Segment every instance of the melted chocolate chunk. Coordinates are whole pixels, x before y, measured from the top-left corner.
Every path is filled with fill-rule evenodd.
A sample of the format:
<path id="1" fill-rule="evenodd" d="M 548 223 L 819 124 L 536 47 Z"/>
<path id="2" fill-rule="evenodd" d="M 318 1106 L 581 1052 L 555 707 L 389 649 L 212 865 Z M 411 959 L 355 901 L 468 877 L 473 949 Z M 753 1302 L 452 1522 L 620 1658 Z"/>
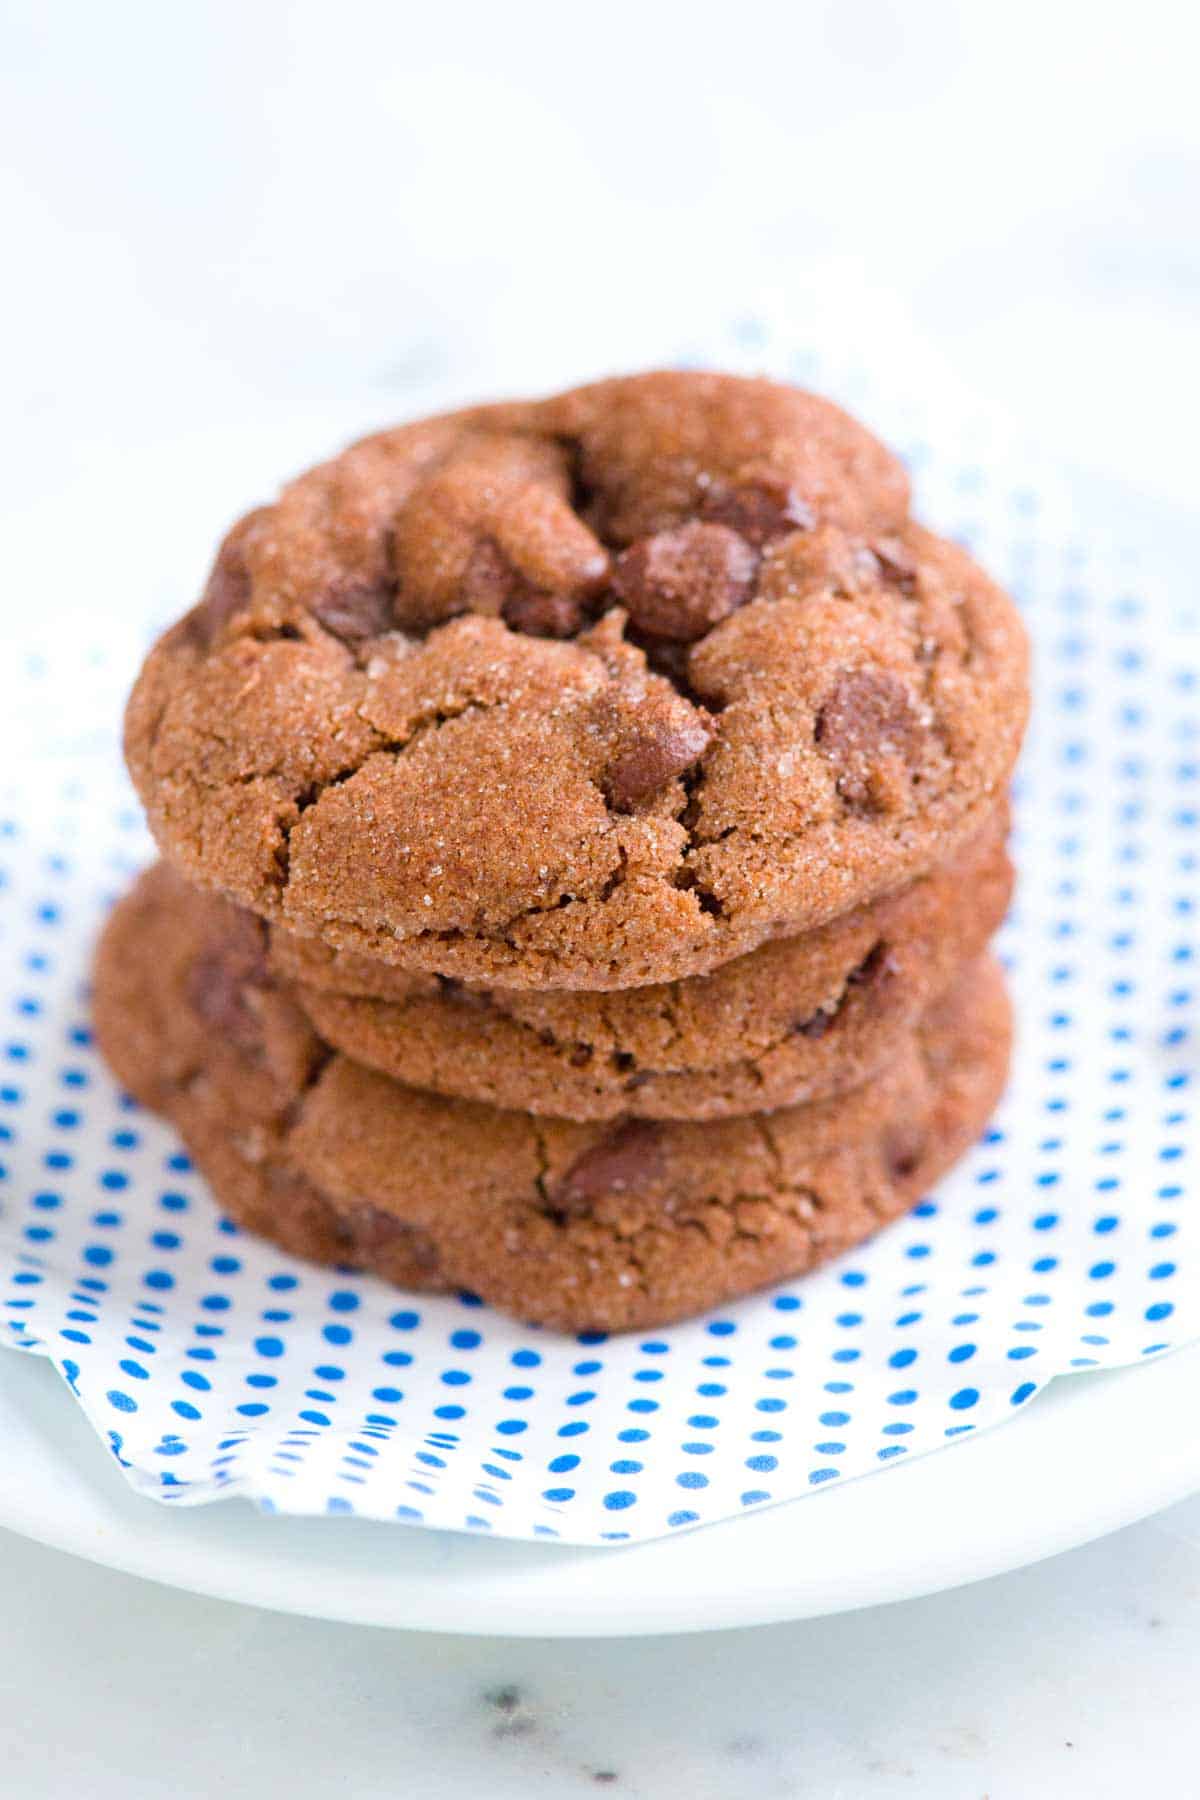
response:
<path id="1" fill-rule="evenodd" d="M 914 1125 L 896 1124 L 887 1130 L 882 1140 L 883 1156 L 890 1175 L 897 1180 L 907 1179 L 917 1170 L 926 1152 L 927 1136 L 924 1128 Z"/>
<path id="2" fill-rule="evenodd" d="M 462 599 L 465 610 L 492 616 L 499 615 L 513 629 L 534 637 L 568 638 L 580 629 L 585 611 L 579 600 L 569 595 L 544 592 L 531 585 L 510 562 L 492 539 L 483 538 L 473 552 L 462 582 Z"/>
<path id="3" fill-rule="evenodd" d="M 267 979 L 266 951 L 263 931 L 257 922 L 243 917 L 226 940 L 201 952 L 188 967 L 184 983 L 187 1002 L 203 1023 L 247 1053 L 256 1054 L 262 1047 L 262 1027 L 248 995 Z"/>
<path id="4" fill-rule="evenodd" d="M 363 583 L 334 590 L 312 606 L 312 613 L 322 626 L 348 645 L 356 645 L 391 630 L 393 622 L 393 594 L 390 588 Z"/>
<path id="5" fill-rule="evenodd" d="M 614 1128 L 582 1154 L 548 1194 L 550 1211 L 562 1218 L 587 1216 L 597 1202 L 609 1196 L 633 1192 L 655 1184 L 665 1172 L 661 1127 L 651 1121 L 628 1121 Z"/>
<path id="6" fill-rule="evenodd" d="M 568 638 L 580 629 L 584 616 L 583 609 L 578 601 L 568 596 L 529 590 L 512 595 L 501 610 L 504 621 L 513 629 L 534 637 Z"/>
<path id="7" fill-rule="evenodd" d="M 838 789 L 844 799 L 854 805 L 869 805 L 873 799 L 873 772 L 883 758 L 896 757 L 914 761 L 926 734 L 914 710 L 907 688 L 896 676 L 880 668 L 866 668 L 845 672 L 837 678 L 818 715 L 814 738 L 837 769 Z"/>
<path id="8" fill-rule="evenodd" d="M 816 524 L 816 513 L 802 495 L 781 476 L 764 475 L 734 486 L 714 483 L 705 498 L 702 508 L 704 519 L 730 527 L 751 544 L 760 548 L 773 539 L 798 530 L 811 530 Z"/>
<path id="9" fill-rule="evenodd" d="M 694 521 L 672 530 L 662 531 L 635 543 L 618 558 L 612 584 L 637 628 L 659 639 L 688 642 L 698 639 L 749 598 L 753 590 L 758 558 L 745 539 L 727 525 Z"/>
<path id="10" fill-rule="evenodd" d="M 432 1238 L 423 1230 L 370 1203 L 359 1202 L 345 1214 L 354 1250 L 373 1256 L 392 1247 L 402 1244 L 405 1252 L 416 1266 L 430 1272 L 438 1267 L 440 1258 Z"/>
<path id="11" fill-rule="evenodd" d="M 644 734 L 636 737 L 616 757 L 607 771 L 607 790 L 611 805 L 619 811 L 630 810 L 648 798 L 695 763 L 705 751 L 712 739 L 712 729 L 698 712 L 693 721 L 649 727 Z"/>

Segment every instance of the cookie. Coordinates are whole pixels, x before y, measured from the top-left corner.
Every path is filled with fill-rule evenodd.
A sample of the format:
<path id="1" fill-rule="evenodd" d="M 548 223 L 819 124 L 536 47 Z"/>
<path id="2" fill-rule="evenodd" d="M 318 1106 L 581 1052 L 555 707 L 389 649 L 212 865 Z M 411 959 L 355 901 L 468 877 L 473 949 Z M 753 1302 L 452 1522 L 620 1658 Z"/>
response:
<path id="1" fill-rule="evenodd" d="M 239 1119 L 261 1124 L 274 1120 L 305 1090 L 328 1054 L 306 1016 L 270 973 L 266 927 L 256 916 L 220 898 L 195 889 L 166 864 L 160 862 L 145 871 L 118 904 L 99 941 L 94 968 L 94 1021 L 102 1049 L 136 1099 L 154 1111 L 167 1111 L 175 1098 L 198 1082 L 237 1108 Z"/>
<path id="2" fill-rule="evenodd" d="M 967 963 L 978 957 L 1006 911 L 1013 879 L 1004 846 L 1007 817 L 1002 813 L 940 868 L 896 895 L 855 911 L 804 937 L 774 940 L 704 977 L 605 994 L 469 988 L 440 977 L 406 973 L 272 929 L 269 962 L 324 1040 L 340 1051 L 405 1083 L 506 1108 L 582 1121 L 619 1118 L 704 1119 L 746 1114 L 818 1099 L 855 1086 L 888 1060 L 903 1036 Z"/>
<path id="3" fill-rule="evenodd" d="M 808 932 L 922 876 L 980 828 L 999 801 L 1019 747 L 1027 704 L 1026 640 L 1013 606 L 961 550 L 911 523 L 904 470 L 869 434 L 825 401 L 772 383 L 695 372 L 611 380 L 542 402 L 477 409 L 371 437 L 290 485 L 276 503 L 246 516 L 225 540 L 199 605 L 152 650 L 127 709 L 126 757 L 160 847 L 193 880 L 332 948 L 486 987 L 611 990 L 700 975 L 772 938 Z"/>
<path id="4" fill-rule="evenodd" d="M 286 1160 L 286 1129 L 329 1056 L 304 1016 L 269 977 L 264 926 L 250 913 L 186 885 L 163 863 L 148 870 L 116 907 L 98 944 L 93 971 L 93 1022 L 100 1048 L 117 1078 L 141 1104 L 173 1121 L 225 1211 L 242 1226 L 311 1261 L 345 1264 L 350 1260 L 355 1238 L 343 1215 Z M 440 1286 L 419 1238 L 392 1232 L 372 1266 L 401 1286 Z"/>
<path id="5" fill-rule="evenodd" d="M 643 1328 L 672 1321 L 805 1271 L 862 1241 L 914 1202 L 976 1137 L 1002 1089 L 1009 1047 L 1010 1015 L 998 966 L 987 960 L 972 967 L 897 1048 L 884 1071 L 851 1094 L 766 1115 L 704 1123 L 630 1121 L 601 1125 L 549 1120 L 419 1092 L 337 1054 L 325 1056 L 287 1007 L 277 1016 L 269 977 L 242 942 L 228 970 L 216 975 L 213 901 L 163 905 L 163 873 L 154 870 L 114 914 L 97 955 L 94 1016 L 100 1044 L 117 1074 L 140 1099 L 172 1119 L 219 1200 L 236 1219 L 300 1254 L 352 1263 L 416 1289 L 466 1288 L 525 1320 L 571 1330 Z"/>

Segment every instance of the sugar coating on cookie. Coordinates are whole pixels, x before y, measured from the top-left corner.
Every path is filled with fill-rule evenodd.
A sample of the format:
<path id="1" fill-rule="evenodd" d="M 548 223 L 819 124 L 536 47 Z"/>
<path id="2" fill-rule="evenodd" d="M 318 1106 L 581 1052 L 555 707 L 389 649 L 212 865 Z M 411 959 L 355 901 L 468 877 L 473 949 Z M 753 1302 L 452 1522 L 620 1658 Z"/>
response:
<path id="1" fill-rule="evenodd" d="M 1000 969 L 988 960 L 975 964 L 897 1044 L 886 1068 L 864 1087 L 817 1104 L 705 1124 L 632 1120 L 585 1124 L 551 1120 L 416 1091 L 328 1050 L 271 975 L 262 926 L 219 900 L 183 886 L 161 865 L 147 874 L 113 913 L 96 957 L 94 1015 L 99 1041 L 114 1070 L 138 1098 L 173 1121 L 222 1205 L 239 1221 L 301 1255 L 358 1264 L 406 1286 L 433 1290 L 466 1287 L 523 1319 L 569 1329 L 624 1329 L 665 1323 L 813 1267 L 864 1239 L 916 1200 L 979 1132 L 1003 1085 L 1011 1034 Z"/>
<path id="2" fill-rule="evenodd" d="M 699 974 L 773 937 L 812 929 L 921 875 L 981 825 L 1000 797 L 1019 747 L 1027 705 L 1026 640 L 1012 605 L 962 550 L 911 523 L 904 469 L 872 436 L 825 400 L 769 382 L 694 372 L 610 380 L 541 402 L 480 408 L 379 434 L 302 477 L 228 534 L 199 605 L 152 650 L 127 709 L 126 756 L 160 847 L 192 879 L 305 936 L 399 966 L 513 988 L 613 989 Z"/>
<path id="3" fill-rule="evenodd" d="M 773 940 L 705 976 L 600 994 L 475 987 L 427 973 L 403 971 L 271 928 L 270 963 L 322 1038 L 351 1057 L 413 1086 L 538 1114 L 582 1120 L 630 1117 L 697 1119 L 735 1116 L 819 1099 L 855 1086 L 885 1064 L 923 1012 L 981 952 L 1003 918 L 1013 886 L 1002 811 L 940 867 L 895 895 L 854 910 L 805 937 Z"/>

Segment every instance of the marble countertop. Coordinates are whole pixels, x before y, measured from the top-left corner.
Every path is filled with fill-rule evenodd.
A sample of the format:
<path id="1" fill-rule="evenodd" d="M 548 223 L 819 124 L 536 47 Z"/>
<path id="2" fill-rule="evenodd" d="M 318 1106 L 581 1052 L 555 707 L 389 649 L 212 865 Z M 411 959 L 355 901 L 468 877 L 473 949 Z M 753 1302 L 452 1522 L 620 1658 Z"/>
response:
<path id="1" fill-rule="evenodd" d="M 613 0 L 583 38 L 570 35 L 569 10 L 529 0 L 419 10 L 351 0 L 336 15 L 317 0 L 210 1 L 202 8 L 15 1 L 5 8 L 0 123 L 8 276 L 0 294 L 0 380 L 16 430 L 0 448 L 5 495 L 62 530 L 54 499 L 111 454 L 150 464 L 183 431 L 228 473 L 230 511 L 278 418 L 311 420 L 289 463 L 437 396 L 540 386 L 671 355 L 694 321 L 752 311 L 766 294 L 813 343 L 998 418 L 1069 462 L 1192 507 L 1200 385 L 1194 24 L 1164 0 L 1080 7 L 1015 0 L 1003 9 L 863 0 L 773 8 L 658 7 Z M 1111 1538 L 1007 1578 L 878 1612 L 709 1637 L 568 1643 L 428 1638 L 284 1618 L 160 1589 L 0 1534 L 0 1770 L 23 1800 L 308 1796 L 572 1796 L 971 1800 L 1187 1800 L 1200 1765 L 1200 1498 Z M 221 520 L 203 518 L 183 557 L 190 577 Z M 130 535 L 152 483 L 130 492 Z"/>

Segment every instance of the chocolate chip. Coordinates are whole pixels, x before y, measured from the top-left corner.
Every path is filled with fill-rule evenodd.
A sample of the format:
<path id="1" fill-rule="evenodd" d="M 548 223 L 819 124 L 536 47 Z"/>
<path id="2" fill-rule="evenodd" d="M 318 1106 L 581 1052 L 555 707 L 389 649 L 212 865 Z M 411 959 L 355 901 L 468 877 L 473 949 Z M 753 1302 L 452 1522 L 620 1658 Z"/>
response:
<path id="1" fill-rule="evenodd" d="M 355 645 L 386 633 L 393 625 L 392 590 L 384 586 L 363 582 L 332 590 L 312 606 L 311 611 L 322 626 L 345 643 Z"/>
<path id="2" fill-rule="evenodd" d="M 927 1147 L 927 1137 L 923 1128 L 914 1124 L 898 1124 L 890 1127 L 884 1134 L 882 1141 L 882 1150 L 886 1165 L 893 1179 L 904 1180 L 912 1176 L 920 1165 Z"/>
<path id="3" fill-rule="evenodd" d="M 281 1203 L 286 1201 L 290 1209 L 298 1212 L 307 1207 L 321 1203 L 318 1191 L 308 1179 L 291 1168 L 276 1162 L 269 1162 L 264 1166 L 263 1175 L 267 1186 L 271 1192 Z"/>
<path id="4" fill-rule="evenodd" d="M 730 527 L 751 544 L 760 548 L 773 539 L 795 531 L 812 529 L 817 521 L 814 510 L 799 492 L 780 475 L 765 474 L 738 485 L 714 483 L 707 492 L 702 508 L 704 519 Z"/>
<path id="5" fill-rule="evenodd" d="M 482 538 L 474 549 L 462 581 L 461 593 L 466 610 L 491 616 L 500 615 L 511 628 L 532 636 L 559 638 L 569 637 L 579 630 L 585 616 L 580 601 L 568 595 L 545 592 L 533 587 L 507 558 L 492 538 Z"/>
<path id="6" fill-rule="evenodd" d="M 811 1040 L 822 1039 L 834 1024 L 836 1013 L 821 1009 L 794 1025 L 793 1029 L 796 1034 Z"/>
<path id="7" fill-rule="evenodd" d="M 900 539 L 895 537 L 886 537 L 873 541 L 871 548 L 885 576 L 894 583 L 907 590 L 914 586 L 918 570 L 918 564 L 916 556 L 912 549 Z"/>
<path id="8" fill-rule="evenodd" d="M 227 940 L 201 951 L 189 965 L 183 983 L 188 1004 L 204 1024 L 247 1054 L 261 1050 L 262 1034 L 259 1020 L 248 994 L 266 980 L 266 957 L 262 931 L 256 922 L 248 920 L 234 927 Z"/>
<path id="9" fill-rule="evenodd" d="M 727 525 L 694 521 L 674 529 L 659 532 L 634 544 L 618 558 L 612 584 L 636 627 L 661 639 L 694 642 L 751 596 L 758 559 L 746 540 Z"/>
<path id="10" fill-rule="evenodd" d="M 607 794 L 613 807 L 625 812 L 648 798 L 695 763 L 705 751 L 712 739 L 712 729 L 698 711 L 692 720 L 683 720 L 676 724 L 649 724 L 643 734 L 635 734 L 609 766 L 606 777 Z"/>
<path id="11" fill-rule="evenodd" d="M 503 620 L 514 630 L 538 637 L 566 638 L 578 631 L 583 621 L 583 610 L 578 601 L 569 596 L 529 591 L 515 593 L 502 608 Z"/>
<path id="12" fill-rule="evenodd" d="M 431 1237 L 421 1229 L 370 1203 L 362 1202 L 354 1205 L 346 1214 L 354 1248 L 358 1253 L 369 1256 L 400 1246 L 416 1267 L 428 1271 L 436 1269 L 441 1258 Z"/>
<path id="13" fill-rule="evenodd" d="M 906 687 L 894 674 L 876 667 L 848 671 L 837 677 L 816 719 L 815 739 L 837 768 L 838 790 L 850 804 L 864 805 L 873 801 L 873 771 L 882 758 L 898 756 L 914 760 L 925 734 Z"/>
<path id="14" fill-rule="evenodd" d="M 585 1151 L 551 1189 L 548 1198 L 551 1211 L 564 1218 L 587 1216 L 597 1202 L 609 1196 L 630 1193 L 652 1185 L 662 1177 L 665 1165 L 661 1142 L 661 1128 L 652 1122 L 635 1120 L 622 1123 Z"/>

